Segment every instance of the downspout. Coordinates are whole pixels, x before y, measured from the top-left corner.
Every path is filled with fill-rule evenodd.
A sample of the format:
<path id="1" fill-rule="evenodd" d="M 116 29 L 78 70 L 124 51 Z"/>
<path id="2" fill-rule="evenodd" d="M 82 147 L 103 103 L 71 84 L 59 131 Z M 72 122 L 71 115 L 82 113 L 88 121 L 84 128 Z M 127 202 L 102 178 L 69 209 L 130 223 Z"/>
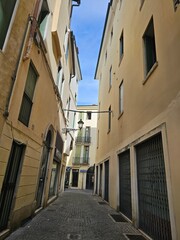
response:
<path id="1" fill-rule="evenodd" d="M 75 60 L 74 45 L 74 36 L 72 30 L 70 33 L 71 44 L 72 56 L 72 71 L 73 69 L 72 77 L 76 76 L 75 75 Z"/>
<path id="2" fill-rule="evenodd" d="M 73 7 L 77 7 L 80 6 L 81 2 L 81 0 L 72 0 L 74 1 L 78 4 L 73 4 L 71 8 L 70 18 L 71 20 L 72 14 Z"/>

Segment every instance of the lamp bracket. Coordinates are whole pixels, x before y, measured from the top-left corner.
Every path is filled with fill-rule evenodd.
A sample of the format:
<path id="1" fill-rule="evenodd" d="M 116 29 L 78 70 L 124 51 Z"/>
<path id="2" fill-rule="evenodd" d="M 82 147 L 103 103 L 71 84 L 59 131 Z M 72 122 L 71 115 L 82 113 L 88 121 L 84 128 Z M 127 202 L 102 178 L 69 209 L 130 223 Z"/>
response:
<path id="1" fill-rule="evenodd" d="M 68 128 L 62 128 L 62 133 L 64 133 L 64 134 L 69 132 L 72 131 L 76 131 L 80 129 Z"/>

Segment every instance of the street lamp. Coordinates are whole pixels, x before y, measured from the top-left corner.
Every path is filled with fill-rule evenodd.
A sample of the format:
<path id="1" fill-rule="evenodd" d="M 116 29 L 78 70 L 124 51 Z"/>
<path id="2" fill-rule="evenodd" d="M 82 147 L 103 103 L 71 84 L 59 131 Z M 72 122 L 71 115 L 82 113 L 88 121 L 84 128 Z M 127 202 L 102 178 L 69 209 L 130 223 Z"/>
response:
<path id="1" fill-rule="evenodd" d="M 70 131 L 74 131 L 81 130 L 83 127 L 84 122 L 83 122 L 81 118 L 78 122 L 78 129 L 70 128 L 64 128 L 63 127 L 62 132 L 66 134 L 70 132 Z"/>
<path id="2" fill-rule="evenodd" d="M 78 122 L 78 126 L 80 130 L 83 128 L 84 121 L 83 123 L 82 119 L 81 118 Z"/>

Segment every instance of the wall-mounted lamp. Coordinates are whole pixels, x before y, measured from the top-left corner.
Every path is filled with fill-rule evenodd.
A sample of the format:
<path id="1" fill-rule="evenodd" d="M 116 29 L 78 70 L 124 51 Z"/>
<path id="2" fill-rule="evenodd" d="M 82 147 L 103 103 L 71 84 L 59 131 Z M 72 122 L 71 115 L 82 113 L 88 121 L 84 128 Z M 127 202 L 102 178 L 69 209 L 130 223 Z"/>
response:
<path id="1" fill-rule="evenodd" d="M 81 130 L 83 127 L 84 122 L 83 122 L 81 118 L 78 122 L 78 129 L 70 128 L 63 128 L 62 131 L 65 135 L 66 134 L 70 132 L 70 131 L 74 131 Z"/>
<path id="2" fill-rule="evenodd" d="M 81 118 L 78 122 L 78 126 L 80 130 L 83 128 L 84 121 L 83 123 L 82 119 Z"/>

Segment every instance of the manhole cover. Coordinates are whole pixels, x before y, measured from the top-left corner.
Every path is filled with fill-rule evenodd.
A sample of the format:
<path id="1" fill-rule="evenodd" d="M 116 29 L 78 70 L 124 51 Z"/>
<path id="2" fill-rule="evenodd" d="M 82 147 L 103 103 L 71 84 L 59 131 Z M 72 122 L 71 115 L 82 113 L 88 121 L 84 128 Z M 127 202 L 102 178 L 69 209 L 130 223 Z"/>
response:
<path id="1" fill-rule="evenodd" d="M 79 234 L 68 234 L 67 237 L 68 240 L 81 240 L 81 235 Z"/>
<path id="2" fill-rule="evenodd" d="M 127 236 L 129 240 L 146 240 L 146 238 L 145 238 L 141 235 L 136 235 L 126 234 L 126 236 Z"/>
<path id="3" fill-rule="evenodd" d="M 110 214 L 111 218 L 112 217 L 115 222 L 127 222 L 127 220 L 121 215 L 114 214 Z"/>

